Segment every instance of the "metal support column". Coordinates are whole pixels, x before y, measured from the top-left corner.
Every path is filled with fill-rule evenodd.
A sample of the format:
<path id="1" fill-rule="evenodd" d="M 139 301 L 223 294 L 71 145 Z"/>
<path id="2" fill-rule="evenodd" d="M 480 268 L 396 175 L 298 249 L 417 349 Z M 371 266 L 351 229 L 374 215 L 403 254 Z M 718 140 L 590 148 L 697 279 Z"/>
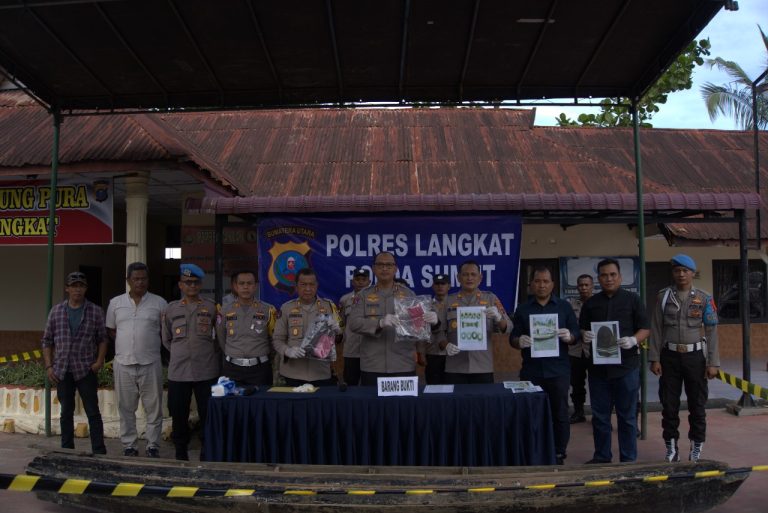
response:
<path id="1" fill-rule="evenodd" d="M 750 341 L 750 334 L 751 330 L 750 323 L 749 277 L 747 224 L 746 211 L 742 210 L 738 212 L 739 226 L 739 251 L 740 259 L 739 284 L 741 321 L 742 325 L 743 357 L 743 380 L 750 382 L 751 380 Z M 742 408 L 754 407 L 755 403 L 751 395 L 744 391 L 737 404 Z"/>
<path id="2" fill-rule="evenodd" d="M 47 262 L 48 266 L 47 273 L 47 296 L 46 315 L 51 311 L 53 304 L 53 290 L 54 256 L 56 226 L 55 221 L 56 199 L 59 157 L 59 148 L 61 117 L 60 111 L 54 109 L 53 114 L 53 141 L 51 171 L 48 228 Z M 45 408 L 45 435 L 51 437 L 51 385 L 46 373 L 44 398 Z"/>
<path id="3" fill-rule="evenodd" d="M 634 154 L 635 160 L 637 207 L 637 230 L 640 273 L 640 293 L 642 304 L 646 305 L 646 271 L 644 238 L 645 240 L 643 193 L 643 178 L 641 160 L 639 132 L 639 119 L 637 107 L 637 99 L 632 105 Z M 647 341 L 638 341 L 641 345 L 640 381 L 641 385 L 641 418 L 640 433 L 643 440 L 647 439 L 647 378 L 648 358 Z"/>

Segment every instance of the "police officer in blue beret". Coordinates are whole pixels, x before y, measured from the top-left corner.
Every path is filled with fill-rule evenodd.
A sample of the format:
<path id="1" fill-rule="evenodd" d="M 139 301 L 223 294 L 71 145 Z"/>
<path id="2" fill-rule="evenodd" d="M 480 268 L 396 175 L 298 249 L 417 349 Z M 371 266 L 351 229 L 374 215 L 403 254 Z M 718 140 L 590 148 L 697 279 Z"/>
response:
<path id="1" fill-rule="evenodd" d="M 205 272 L 195 264 L 184 263 L 180 267 L 179 287 L 183 297 L 169 304 L 162 317 L 162 343 L 170 351 L 170 359 L 168 369 L 168 407 L 172 420 L 172 440 L 175 446 L 175 456 L 177 460 L 189 460 L 188 447 L 190 436 L 188 421 L 192 394 L 194 393 L 201 425 L 201 433 L 205 432 L 203 425 L 207 415 L 207 407 L 211 392 L 210 386 L 216 382 L 220 372 L 220 361 L 219 346 L 215 339 L 214 322 L 217 310 L 214 302 L 201 296 L 200 292 Z"/>
<path id="2" fill-rule="evenodd" d="M 693 281 L 697 268 L 694 260 L 689 255 L 679 254 L 670 259 L 674 284 L 660 291 L 657 297 L 657 304 L 652 314 L 651 335 L 649 350 L 650 371 L 659 376 L 659 394 L 662 405 L 662 425 L 666 451 L 665 461 L 675 462 L 680 460 L 678 444 L 680 397 L 684 385 L 688 402 L 689 418 L 690 461 L 698 461 L 701 455 L 706 435 L 706 412 L 705 407 L 708 396 L 708 380 L 717 376 L 719 364 L 717 329 L 718 319 L 715 304 L 711 295 L 693 286 Z"/>

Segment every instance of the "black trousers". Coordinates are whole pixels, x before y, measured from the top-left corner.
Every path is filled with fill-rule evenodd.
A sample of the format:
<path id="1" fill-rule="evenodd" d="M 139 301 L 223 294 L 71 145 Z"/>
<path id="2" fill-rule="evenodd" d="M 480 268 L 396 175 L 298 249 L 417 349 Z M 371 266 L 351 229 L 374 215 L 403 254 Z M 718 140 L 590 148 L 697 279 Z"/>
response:
<path id="1" fill-rule="evenodd" d="M 425 370 L 425 379 L 426 383 L 431 385 L 436 384 L 446 384 L 445 377 L 445 367 L 446 355 L 440 355 L 426 354 L 426 360 L 427 364 Z"/>
<path id="2" fill-rule="evenodd" d="M 377 386 L 377 377 L 399 377 L 412 376 L 416 375 L 415 370 L 410 372 L 388 373 L 380 373 L 361 371 L 361 386 Z"/>
<path id="3" fill-rule="evenodd" d="M 493 373 L 454 373 L 444 372 L 445 384 L 492 384 L 494 381 Z"/>
<path id="4" fill-rule="evenodd" d="M 664 440 L 680 439 L 679 429 L 680 421 L 679 414 L 682 388 L 684 387 L 687 398 L 689 414 L 688 418 L 689 426 L 688 438 L 693 441 L 702 442 L 706 441 L 706 404 L 708 396 L 708 381 L 706 375 L 706 358 L 702 350 L 686 353 L 678 353 L 665 348 L 661 350 L 660 359 L 662 374 L 659 380 L 659 397 L 662 404 L 662 424 Z"/>
<path id="5" fill-rule="evenodd" d="M 582 411 L 586 400 L 586 387 L 587 373 L 590 362 L 589 358 L 583 356 L 579 357 L 570 356 L 571 374 L 570 373 L 571 400 L 576 411 Z"/>
<path id="6" fill-rule="evenodd" d="M 87 375 L 81 379 L 76 381 L 71 373 L 67 372 L 57 385 L 57 395 L 61 408 L 60 418 L 61 440 L 61 448 L 75 449 L 74 436 L 74 424 L 75 390 L 79 393 L 88 421 L 92 450 L 93 454 L 106 454 L 106 448 L 104 442 L 103 423 L 98 404 L 97 390 L 98 386 L 98 377 L 90 370 Z"/>
<path id="7" fill-rule="evenodd" d="M 239 366 L 225 360 L 222 365 L 223 375 L 235 381 L 238 386 L 272 386 L 273 382 L 273 375 L 271 361 L 248 367 Z"/>
<path id="8" fill-rule="evenodd" d="M 360 384 L 361 375 L 360 366 L 360 357 L 344 357 L 344 382 L 350 386 L 356 386 Z"/>
<path id="9" fill-rule="evenodd" d="M 540 386 L 548 396 L 553 422 L 553 428 L 556 453 L 564 457 L 567 453 L 567 448 L 570 437 L 570 426 L 568 410 L 568 393 L 570 377 L 567 375 L 550 378 L 537 378 L 528 376 L 522 371 L 519 377 L 523 380 L 529 380 L 534 384 Z"/>
<path id="10" fill-rule="evenodd" d="M 186 449 L 190 440 L 189 418 L 191 398 L 194 392 L 198 414 L 200 419 L 201 437 L 204 432 L 204 426 L 207 418 L 208 402 L 211 395 L 211 386 L 217 382 L 217 377 L 207 380 L 190 382 L 174 381 L 168 380 L 168 407 L 172 420 L 172 428 L 171 439 L 176 447 Z"/>

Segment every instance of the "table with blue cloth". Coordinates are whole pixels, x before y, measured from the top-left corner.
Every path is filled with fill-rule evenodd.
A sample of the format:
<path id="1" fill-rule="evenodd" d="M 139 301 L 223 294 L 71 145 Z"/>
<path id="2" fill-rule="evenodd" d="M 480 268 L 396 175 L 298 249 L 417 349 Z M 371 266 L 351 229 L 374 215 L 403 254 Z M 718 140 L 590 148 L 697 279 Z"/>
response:
<path id="1" fill-rule="evenodd" d="M 322 387 L 314 393 L 286 393 L 261 391 L 249 396 L 212 397 L 209 405 L 201 459 L 211 461 L 246 462 L 286 464 L 436 466 L 497 466 L 554 464 L 555 456 L 551 416 L 546 394 L 540 392 L 514 394 L 499 384 L 483 385 L 456 385 L 453 394 L 424 394 L 422 388 L 418 396 L 377 397 L 376 387 L 350 387 L 343 392 L 334 387 Z"/>

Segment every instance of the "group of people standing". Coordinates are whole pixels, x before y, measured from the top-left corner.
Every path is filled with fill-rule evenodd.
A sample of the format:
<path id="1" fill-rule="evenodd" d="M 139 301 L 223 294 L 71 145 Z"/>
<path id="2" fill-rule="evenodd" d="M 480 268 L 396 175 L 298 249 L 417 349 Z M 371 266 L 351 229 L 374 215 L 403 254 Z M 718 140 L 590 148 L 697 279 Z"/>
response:
<path id="1" fill-rule="evenodd" d="M 69 273 L 66 280 L 67 299 L 51 310 L 43 339 L 44 358 L 49 379 L 56 385 L 61 406 L 61 447 L 74 448 L 73 418 L 75 389 L 79 390 L 88 419 L 93 453 L 106 453 L 96 391 L 96 373 L 104 364 L 109 335 L 115 342 L 114 376 L 124 456 L 139 455 L 135 414 L 140 400 L 147 417 L 145 456 L 159 457 L 162 425 L 162 379 L 161 346 L 169 351 L 167 405 L 171 416 L 176 459 L 188 460 L 190 402 L 194 393 L 201 421 L 205 421 L 210 388 L 222 373 L 243 387 L 272 386 L 274 358 L 281 377 L 289 385 L 331 385 L 338 379 L 349 385 L 376 385 L 377 377 L 412 376 L 425 355 L 427 384 L 494 383 L 493 333 L 507 336 L 511 345 L 522 352 L 521 378 L 540 386 L 549 397 L 558 464 L 566 459 L 571 423 L 584 421 L 584 375 L 588 374 L 595 451 L 591 463 L 611 462 L 611 413 L 615 407 L 618 424 L 620 462 L 637 460 L 636 423 L 639 382 L 639 342 L 651 336 L 649 356 L 652 372 L 660 376 L 660 396 L 663 406 L 663 431 L 667 461 L 678 461 L 680 393 L 684 384 L 690 409 L 691 460 L 698 461 L 705 438 L 705 410 L 707 380 L 717 374 L 716 311 L 711 297 L 691 285 L 697 267 L 691 258 L 681 254 L 671 260 L 675 285 L 661 291 L 650 323 L 638 294 L 623 290 L 619 262 L 608 258 L 597 265 L 600 292 L 592 295 L 592 276 L 584 275 L 578 278 L 580 298 L 570 302 L 553 295 L 554 281 L 549 268 L 536 268 L 531 277 L 529 299 L 518 306 L 511 319 L 494 293 L 481 290 L 481 265 L 466 260 L 457 270 L 458 291 L 450 293 L 451 277 L 440 273 L 433 277 L 434 309 L 423 314 L 432 331 L 430 343 L 407 344 L 397 341 L 395 299 L 414 296 L 414 292 L 396 279 L 398 269 L 394 253 L 380 252 L 373 259 L 374 285 L 367 269 L 355 269 L 352 278 L 353 290 L 336 303 L 318 296 L 318 277 L 311 267 L 296 271 L 296 297 L 277 308 L 256 298 L 257 274 L 247 269 L 231 275 L 232 296 L 220 307 L 200 294 L 204 271 L 193 264 L 181 264 L 179 284 L 182 298 L 170 303 L 148 291 L 148 269 L 143 263 L 132 263 L 127 270 L 128 292 L 112 299 L 106 313 L 85 299 L 87 280 L 82 272 Z M 301 342 L 321 315 L 344 348 L 344 376 L 334 377 L 330 360 L 308 358 Z M 484 307 L 488 342 L 485 350 L 467 351 L 458 348 L 457 308 L 469 306 Z M 594 337 L 591 322 L 618 321 L 621 364 L 593 365 L 590 358 Z M 531 353 L 530 315 L 557 314 L 559 355 L 535 359 Z M 573 414 L 569 418 L 568 389 L 572 388 Z"/>

